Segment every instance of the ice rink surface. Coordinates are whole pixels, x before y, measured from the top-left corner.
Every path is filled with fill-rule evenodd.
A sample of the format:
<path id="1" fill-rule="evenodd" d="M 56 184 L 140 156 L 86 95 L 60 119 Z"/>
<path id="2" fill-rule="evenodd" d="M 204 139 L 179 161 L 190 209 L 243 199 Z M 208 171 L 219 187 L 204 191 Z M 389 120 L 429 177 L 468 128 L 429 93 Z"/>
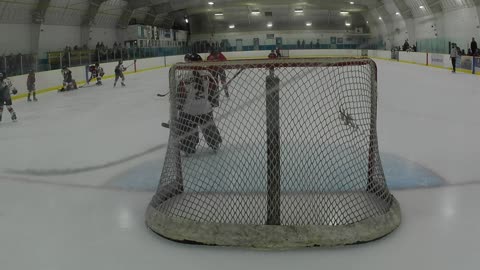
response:
<path id="1" fill-rule="evenodd" d="M 451 74 L 448 70 L 377 60 L 379 72 L 378 125 L 379 146 L 387 181 L 402 209 L 402 225 L 390 235 L 372 243 L 331 249 L 316 248 L 273 252 L 232 248 L 185 245 L 166 240 L 149 231 L 144 224 L 144 213 L 158 182 L 165 154 L 168 131 L 159 124 L 168 120 L 168 99 L 156 97 L 156 93 L 168 90 L 168 68 L 127 76 L 127 88 L 113 88 L 112 80 L 106 80 L 104 86 L 84 88 L 73 92 L 40 94 L 38 104 L 19 100 L 13 104 L 20 121 L 12 124 L 6 111 L 0 126 L 0 268 L 9 270 L 32 269 L 58 270 L 112 269 L 364 269 L 477 269 L 480 261 L 478 244 L 480 240 L 480 143 L 480 121 L 478 117 L 480 102 L 479 77 L 466 74 Z"/>

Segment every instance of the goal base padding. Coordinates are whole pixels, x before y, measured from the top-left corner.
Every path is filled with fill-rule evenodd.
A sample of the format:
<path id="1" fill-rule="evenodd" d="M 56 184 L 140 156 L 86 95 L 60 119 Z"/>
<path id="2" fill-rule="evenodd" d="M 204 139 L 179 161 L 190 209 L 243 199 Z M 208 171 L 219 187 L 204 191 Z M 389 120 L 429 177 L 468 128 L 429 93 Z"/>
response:
<path id="1" fill-rule="evenodd" d="M 165 213 L 175 212 L 179 201 L 189 201 L 193 204 L 199 200 L 205 200 L 213 194 L 192 194 L 184 193 L 171 199 L 164 204 L 155 206 L 151 204 L 146 210 L 146 224 L 151 230 L 165 238 L 184 243 L 209 245 L 230 246 L 237 246 L 261 249 L 288 249 L 306 247 L 325 247 L 349 245 L 369 242 L 384 237 L 396 229 L 401 221 L 401 211 L 397 201 L 392 195 L 392 204 L 384 214 L 367 218 L 351 224 L 341 225 L 336 225 L 335 216 L 328 220 L 322 220 L 320 225 L 283 224 L 279 225 L 235 224 L 234 220 L 227 222 L 209 223 L 193 221 L 190 217 L 180 217 Z M 240 203 L 252 200 L 252 196 L 237 195 L 239 196 L 226 196 L 225 200 L 234 200 Z M 366 192 L 359 193 L 353 196 L 364 196 L 366 204 L 377 205 L 375 199 Z M 298 196 L 305 198 L 305 194 L 296 194 L 289 198 L 284 199 L 285 203 L 291 202 Z M 191 209 L 191 215 L 202 221 L 202 213 L 196 213 Z M 338 200 L 352 196 L 352 192 L 348 194 L 339 194 Z M 263 195 L 258 194 L 258 202 L 264 200 Z M 327 195 L 332 198 L 324 198 L 328 200 L 334 199 L 332 195 Z M 315 207 L 309 209 L 314 213 Z M 253 212 L 259 209 L 254 207 Z M 246 217 L 250 213 L 244 213 Z M 308 203 L 308 198 L 304 203 Z"/>

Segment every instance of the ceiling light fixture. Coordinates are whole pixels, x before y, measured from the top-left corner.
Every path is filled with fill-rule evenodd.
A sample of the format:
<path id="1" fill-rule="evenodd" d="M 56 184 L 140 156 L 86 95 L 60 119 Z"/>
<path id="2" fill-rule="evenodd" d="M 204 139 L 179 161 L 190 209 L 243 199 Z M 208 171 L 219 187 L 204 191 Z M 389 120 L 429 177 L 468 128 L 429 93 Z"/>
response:
<path id="1" fill-rule="evenodd" d="M 418 7 L 421 9 L 423 9 L 426 8 L 422 5 Z"/>
<path id="2" fill-rule="evenodd" d="M 273 23 L 269 23 L 268 22 L 267 27 L 269 27 L 269 28 L 273 26 Z"/>
<path id="3" fill-rule="evenodd" d="M 398 12 L 394 13 L 398 16 L 400 16 L 400 12 Z"/>
<path id="4" fill-rule="evenodd" d="M 352 5 L 356 4 L 352 1 L 352 2 L 349 3 Z"/>
<path id="5" fill-rule="evenodd" d="M 348 15 L 349 13 L 350 12 L 344 11 L 340 11 L 340 15 Z"/>
<path id="6" fill-rule="evenodd" d="M 218 16 L 223 16 L 223 13 L 216 13 L 213 15 Z"/>
<path id="7" fill-rule="evenodd" d="M 214 2 L 210 2 L 212 1 L 208 2 L 208 5 L 214 5 Z"/>
<path id="8" fill-rule="evenodd" d="M 382 20 L 382 17 L 379 17 L 379 20 Z"/>
<path id="9" fill-rule="evenodd" d="M 230 30 L 231 29 L 234 29 L 235 27 L 235 25 L 229 25 Z"/>
<path id="10" fill-rule="evenodd" d="M 345 22 L 345 26 L 351 26 L 351 23 L 347 22 Z"/>
<path id="11" fill-rule="evenodd" d="M 298 9 L 298 8 L 293 11 L 296 13 L 303 13 L 303 9 Z"/>
<path id="12" fill-rule="evenodd" d="M 312 23 L 310 22 L 306 22 L 306 26 L 310 27 L 311 25 L 312 27 Z"/>
<path id="13" fill-rule="evenodd" d="M 189 19 L 187 18 L 185 18 L 185 22 L 188 23 L 189 23 Z"/>
<path id="14" fill-rule="evenodd" d="M 260 13 L 260 11 L 256 10 L 255 10 L 250 13 L 253 15 L 259 15 Z"/>

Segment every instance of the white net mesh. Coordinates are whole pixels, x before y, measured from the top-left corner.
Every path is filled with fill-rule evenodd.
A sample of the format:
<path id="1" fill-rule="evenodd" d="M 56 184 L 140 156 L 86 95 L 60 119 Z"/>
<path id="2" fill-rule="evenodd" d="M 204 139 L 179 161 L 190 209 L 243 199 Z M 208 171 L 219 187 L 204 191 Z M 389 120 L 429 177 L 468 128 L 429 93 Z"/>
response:
<path id="1" fill-rule="evenodd" d="M 388 191 L 379 156 L 376 131 L 376 65 L 369 59 L 324 59 L 292 59 L 258 60 L 179 64 L 172 67 L 170 72 L 171 116 L 170 123 L 171 133 L 166 157 L 158 189 L 147 211 L 147 225 L 156 232 L 173 240 L 223 245 L 235 245 L 274 248 L 303 246 L 348 244 L 373 240 L 390 232 L 400 224 L 400 212 L 397 202 Z"/>

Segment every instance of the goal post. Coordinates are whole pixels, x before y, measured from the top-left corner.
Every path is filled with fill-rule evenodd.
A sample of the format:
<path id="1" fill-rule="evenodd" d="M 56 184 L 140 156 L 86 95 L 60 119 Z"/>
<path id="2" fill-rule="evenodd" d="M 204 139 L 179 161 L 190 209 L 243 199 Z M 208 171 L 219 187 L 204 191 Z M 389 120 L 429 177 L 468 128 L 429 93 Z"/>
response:
<path id="1" fill-rule="evenodd" d="M 384 236 L 399 226 L 401 217 L 399 204 L 388 189 L 379 154 L 377 132 L 377 67 L 372 60 L 364 58 L 311 58 L 301 59 L 241 60 L 221 62 L 201 62 L 176 64 L 170 70 L 170 137 L 158 188 L 146 212 L 146 225 L 158 234 L 175 241 L 204 244 L 279 249 L 312 246 L 332 246 L 368 242 Z M 198 127 L 178 118 L 188 112 L 180 96 L 190 89 L 196 91 L 205 87 L 217 94 L 218 103 L 213 107 L 213 119 L 199 121 Z M 229 97 L 222 92 L 221 74 L 226 74 Z M 214 146 L 211 139 L 220 136 L 220 147 Z M 217 127 L 219 135 L 212 131 L 212 126 Z M 185 148 L 185 143 L 192 147 L 192 151 Z M 192 84 L 189 89 L 185 84 Z"/>

